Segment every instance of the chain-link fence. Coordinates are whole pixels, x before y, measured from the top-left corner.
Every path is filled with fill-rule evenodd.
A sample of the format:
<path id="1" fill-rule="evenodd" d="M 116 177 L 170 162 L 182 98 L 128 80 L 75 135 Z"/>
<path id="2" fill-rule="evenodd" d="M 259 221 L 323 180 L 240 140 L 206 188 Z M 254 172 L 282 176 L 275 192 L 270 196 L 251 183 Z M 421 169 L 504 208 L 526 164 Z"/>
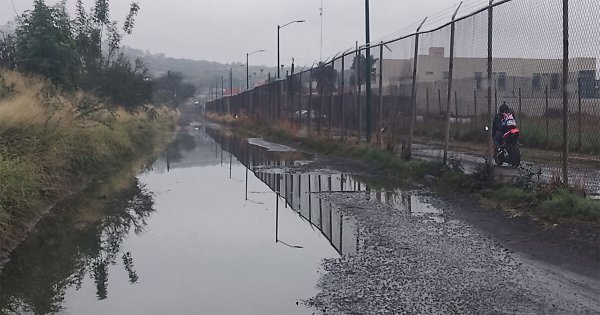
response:
<path id="1" fill-rule="evenodd" d="M 427 24 L 415 33 L 384 42 L 371 43 L 369 57 L 365 46 L 350 49 L 307 69 L 245 92 L 206 104 L 206 111 L 250 118 L 269 124 L 282 123 L 308 137 L 326 137 L 354 143 L 370 140 L 374 145 L 402 151 L 405 155 L 446 162 L 452 158 L 475 163 L 490 161 L 493 154 L 490 127 L 500 105 L 507 104 L 516 116 L 521 133 L 521 148 L 523 159 L 543 171 L 544 176 L 565 179 L 566 173 L 571 184 L 580 185 L 600 194 L 600 123 L 600 79 L 598 75 L 598 59 L 600 55 L 600 29 L 591 26 L 600 16 L 600 3 L 596 0 L 498 0 L 489 6 L 478 9 L 468 15 L 455 17 L 443 26 Z M 371 91 L 366 90 L 368 80 L 371 84 Z"/>

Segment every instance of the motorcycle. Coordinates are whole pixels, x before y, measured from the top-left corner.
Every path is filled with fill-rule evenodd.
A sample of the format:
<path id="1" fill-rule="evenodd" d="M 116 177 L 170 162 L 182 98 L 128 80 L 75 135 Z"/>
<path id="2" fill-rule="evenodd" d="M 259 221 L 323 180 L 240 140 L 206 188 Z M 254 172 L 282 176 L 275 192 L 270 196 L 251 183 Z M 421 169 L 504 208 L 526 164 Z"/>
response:
<path id="1" fill-rule="evenodd" d="M 494 156 L 494 160 L 497 166 L 501 166 L 506 163 L 516 168 L 520 166 L 521 162 L 520 143 L 518 142 L 520 135 L 520 131 L 518 128 L 514 128 L 506 132 L 503 136 L 504 143 L 500 146 L 497 149 Z"/>

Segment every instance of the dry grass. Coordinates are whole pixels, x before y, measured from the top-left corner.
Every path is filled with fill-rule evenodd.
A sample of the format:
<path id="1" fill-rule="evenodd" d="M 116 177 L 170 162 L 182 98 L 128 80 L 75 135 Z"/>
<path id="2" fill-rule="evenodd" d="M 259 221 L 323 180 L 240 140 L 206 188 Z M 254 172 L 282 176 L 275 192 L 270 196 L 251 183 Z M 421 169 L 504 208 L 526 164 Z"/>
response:
<path id="1" fill-rule="evenodd" d="M 0 120 L 0 247 L 4 234 L 13 234 L 38 215 L 41 209 L 71 193 L 75 189 L 81 189 L 89 182 L 103 178 L 118 171 L 128 163 L 153 153 L 160 144 L 166 143 L 175 127 L 175 113 L 162 108 L 151 108 L 147 111 L 131 113 L 114 106 L 108 107 L 100 101 L 82 92 L 71 95 L 62 95 L 43 79 L 34 77 L 27 77 L 15 72 L 0 70 Z"/>

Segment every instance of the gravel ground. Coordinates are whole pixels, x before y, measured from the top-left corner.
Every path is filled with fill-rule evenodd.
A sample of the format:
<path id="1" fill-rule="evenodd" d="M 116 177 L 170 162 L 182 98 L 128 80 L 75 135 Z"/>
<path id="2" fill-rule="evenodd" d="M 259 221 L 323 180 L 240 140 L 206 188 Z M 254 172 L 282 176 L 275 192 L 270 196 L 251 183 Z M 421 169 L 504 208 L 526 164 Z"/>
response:
<path id="1" fill-rule="evenodd" d="M 333 194 L 320 195 L 326 201 L 334 203 L 346 215 L 354 217 L 359 224 L 360 248 L 359 253 L 325 261 L 324 265 L 325 271 L 319 283 L 320 293 L 305 303 L 323 314 L 561 314 L 600 314 L 600 289 L 596 279 L 584 279 L 579 276 L 527 259 L 510 251 L 472 226 L 458 219 L 451 209 L 445 210 L 440 221 L 440 214 L 414 216 L 404 208 L 385 205 L 371 198 L 369 194 Z M 437 203 L 433 198 L 422 196 L 432 203 Z"/>

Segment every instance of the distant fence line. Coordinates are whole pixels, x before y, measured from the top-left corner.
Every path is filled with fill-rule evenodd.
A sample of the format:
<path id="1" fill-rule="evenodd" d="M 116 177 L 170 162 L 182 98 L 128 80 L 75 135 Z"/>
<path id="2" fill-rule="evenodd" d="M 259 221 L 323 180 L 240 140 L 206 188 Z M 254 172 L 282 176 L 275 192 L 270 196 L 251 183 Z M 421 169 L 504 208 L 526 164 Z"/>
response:
<path id="1" fill-rule="evenodd" d="M 347 141 L 370 141 L 394 147 L 401 143 L 405 157 L 410 158 L 414 152 L 413 142 L 440 149 L 439 159 L 446 164 L 453 154 L 476 153 L 491 162 L 492 146 L 491 130 L 485 131 L 500 105 L 505 102 L 515 111 L 521 131 L 525 158 L 544 162 L 554 167 L 557 176 L 568 184 L 570 162 L 600 163 L 600 85 L 597 72 L 600 55 L 600 29 L 591 27 L 590 21 L 600 20 L 600 0 L 502 0 L 435 28 L 347 51 L 308 69 L 265 84 L 239 94 L 220 98 L 206 103 L 206 111 L 251 118 L 264 123 L 288 122 L 307 131 L 309 136 L 325 136 Z M 578 179 L 576 183 L 586 185 L 587 181 L 598 182 L 598 178 Z M 371 68 L 367 68 L 367 48 L 370 52 Z M 367 79 L 371 82 L 371 90 L 366 90 Z"/>

